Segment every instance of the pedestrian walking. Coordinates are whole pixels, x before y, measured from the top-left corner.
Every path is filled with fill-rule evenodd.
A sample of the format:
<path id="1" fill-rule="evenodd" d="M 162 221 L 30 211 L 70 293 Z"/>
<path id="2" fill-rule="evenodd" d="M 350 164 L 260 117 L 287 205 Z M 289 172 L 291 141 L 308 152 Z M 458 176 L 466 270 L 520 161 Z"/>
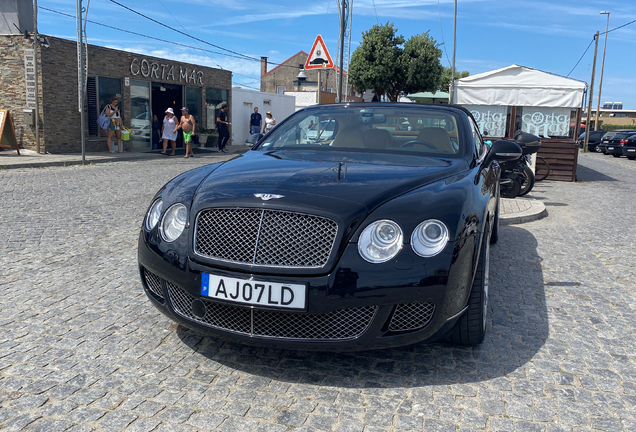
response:
<path id="1" fill-rule="evenodd" d="M 266 113 L 265 126 L 263 130 L 263 134 L 267 134 L 272 129 L 275 124 L 276 126 L 276 121 L 273 117 L 273 116 L 270 110 Z"/>
<path id="2" fill-rule="evenodd" d="M 153 115 L 152 128 L 152 136 L 151 140 L 152 144 L 152 150 L 154 150 L 158 148 L 160 142 L 162 137 L 161 132 L 161 128 L 162 130 L 161 124 L 158 119 L 158 118 L 157 114 Z"/>
<path id="3" fill-rule="evenodd" d="M 229 139 L 229 129 L 228 127 L 231 123 L 226 120 L 228 120 L 227 113 L 228 108 L 227 104 L 223 104 L 220 112 L 216 120 L 219 133 L 219 145 L 218 143 L 219 152 L 227 152 L 227 149 L 225 147 Z"/>
<path id="4" fill-rule="evenodd" d="M 177 131 L 178 121 L 174 115 L 174 112 L 172 108 L 168 108 L 165 112 L 165 116 L 163 120 L 162 132 L 163 146 L 162 154 L 166 155 L 166 153 L 168 142 L 170 142 L 172 150 L 171 156 L 174 156 L 176 151 L 176 145 Z"/>
<path id="5" fill-rule="evenodd" d="M 262 128 L 262 117 L 258 112 L 258 108 L 256 107 L 250 117 L 250 134 L 259 134 Z"/>
<path id="6" fill-rule="evenodd" d="M 196 125 L 195 120 L 193 116 L 189 114 L 189 110 L 186 106 L 181 109 L 182 115 L 179 124 L 176 129 L 181 129 L 183 133 L 183 137 L 186 148 L 186 153 L 184 158 L 193 157 L 194 155 L 191 143 L 193 134 L 195 136 L 195 129 Z"/>
<path id="7" fill-rule="evenodd" d="M 121 138 L 121 130 L 122 124 L 121 120 L 120 109 L 118 106 L 119 101 L 116 96 L 112 96 L 109 103 L 104 110 L 104 114 L 111 120 L 108 129 L 108 133 L 107 144 L 109 153 L 115 153 L 112 146 L 112 140 L 113 136 L 116 136 L 118 147 L 118 152 L 123 152 L 123 146 Z"/>

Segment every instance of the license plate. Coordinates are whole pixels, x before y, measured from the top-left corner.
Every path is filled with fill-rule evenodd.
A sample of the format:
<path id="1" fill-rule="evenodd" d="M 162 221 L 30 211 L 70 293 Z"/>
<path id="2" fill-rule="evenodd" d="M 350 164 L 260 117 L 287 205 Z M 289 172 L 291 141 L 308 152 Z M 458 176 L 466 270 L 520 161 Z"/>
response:
<path id="1" fill-rule="evenodd" d="M 607 150 L 614 150 L 614 147 L 607 147 Z"/>
<path id="2" fill-rule="evenodd" d="M 625 151 L 630 152 L 635 152 L 636 150 L 636 149 L 628 149 Z"/>
<path id="3" fill-rule="evenodd" d="M 224 277 L 202 273 L 201 295 L 211 298 L 245 305 L 264 306 L 303 310 L 306 308 L 306 285 L 277 283 Z"/>

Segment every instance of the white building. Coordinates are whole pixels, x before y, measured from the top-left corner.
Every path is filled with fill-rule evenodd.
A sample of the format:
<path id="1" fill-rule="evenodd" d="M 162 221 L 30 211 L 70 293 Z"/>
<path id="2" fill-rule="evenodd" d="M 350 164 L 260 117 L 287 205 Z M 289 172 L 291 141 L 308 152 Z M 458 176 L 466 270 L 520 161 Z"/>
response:
<path id="1" fill-rule="evenodd" d="M 249 128 L 250 115 L 254 112 L 254 108 L 258 108 L 259 112 L 263 119 L 263 127 L 265 123 L 266 112 L 271 111 L 274 118 L 278 123 L 295 112 L 295 107 L 296 101 L 295 97 L 244 89 L 237 87 L 232 87 L 232 143 L 238 145 L 244 144 L 246 140 L 250 135 Z"/>

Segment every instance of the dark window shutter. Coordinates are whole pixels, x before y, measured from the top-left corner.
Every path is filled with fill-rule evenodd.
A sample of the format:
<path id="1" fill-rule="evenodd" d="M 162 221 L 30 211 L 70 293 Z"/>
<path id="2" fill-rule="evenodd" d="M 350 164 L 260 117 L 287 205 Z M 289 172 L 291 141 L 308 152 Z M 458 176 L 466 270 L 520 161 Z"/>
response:
<path id="1" fill-rule="evenodd" d="M 98 136 L 97 114 L 97 96 L 96 81 L 95 77 L 87 77 L 87 88 L 88 122 L 89 136 Z"/>

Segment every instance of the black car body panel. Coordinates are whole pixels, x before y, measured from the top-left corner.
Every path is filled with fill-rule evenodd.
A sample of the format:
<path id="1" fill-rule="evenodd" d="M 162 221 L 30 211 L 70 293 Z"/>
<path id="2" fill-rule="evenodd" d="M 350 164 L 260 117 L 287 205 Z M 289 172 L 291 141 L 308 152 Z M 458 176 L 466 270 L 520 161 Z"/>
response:
<path id="1" fill-rule="evenodd" d="M 602 139 L 606 132 L 602 130 L 595 131 L 591 131 L 589 134 L 588 143 L 588 151 L 592 152 L 596 151 L 596 147 L 600 144 Z M 581 133 L 578 139 L 579 144 L 579 148 L 583 148 L 585 140 L 585 133 Z"/>
<path id="2" fill-rule="evenodd" d="M 632 160 L 636 159 L 636 133 L 627 138 L 626 141 L 627 141 L 622 147 L 623 155 L 625 155 L 628 159 Z"/>
<path id="3" fill-rule="evenodd" d="M 188 209 L 187 222 L 181 235 L 171 243 L 163 239 L 158 225 L 150 230 L 142 228 L 139 238 L 138 258 L 142 283 L 149 298 L 160 311 L 179 323 L 211 335 L 262 346 L 304 349 L 357 350 L 397 346 L 422 341 L 432 341 L 445 334 L 465 310 L 475 273 L 486 222 L 493 221 L 497 208 L 500 167 L 487 153 L 476 154 L 469 116 L 462 109 L 434 107 L 441 112 L 450 113 L 457 119 L 458 130 L 455 136 L 469 144 L 452 157 L 416 157 L 379 151 L 261 150 L 258 145 L 246 154 L 227 162 L 193 170 L 174 179 L 161 189 L 156 196 L 164 201 L 164 213 L 172 204 L 181 203 Z M 196 224 L 200 213 L 211 209 L 258 209 L 288 214 L 310 215 L 335 221 L 337 229 L 332 249 L 324 265 L 310 268 L 277 267 L 216 259 L 196 252 Z M 289 310 L 271 302 L 272 306 L 251 306 L 206 297 L 201 294 L 203 274 L 260 283 L 306 285 L 306 307 L 302 310 Z M 367 311 L 368 326 L 359 334 L 345 338 L 281 337 L 261 334 L 254 329 L 256 314 L 273 314 L 280 320 L 318 320 L 345 311 L 363 310 Z M 357 244 L 362 231 L 373 222 L 386 219 L 396 221 L 403 231 L 403 244 L 400 252 L 387 262 L 371 263 L 361 257 Z M 437 255 L 425 258 L 416 254 L 410 244 L 411 233 L 423 220 L 440 220 L 448 229 L 449 242 Z M 392 330 L 390 324 L 400 304 L 430 304 L 434 310 L 427 325 L 415 330 Z M 211 309 L 233 316 L 251 313 L 252 328 L 239 330 L 207 322 Z M 364 104 L 371 109 L 376 106 L 402 106 L 398 104 Z"/>
<path id="4" fill-rule="evenodd" d="M 606 154 L 610 155 L 623 156 L 623 146 L 625 141 L 630 137 L 636 133 L 633 130 L 628 132 L 622 132 L 618 133 L 612 137 L 606 145 L 605 150 Z"/>

